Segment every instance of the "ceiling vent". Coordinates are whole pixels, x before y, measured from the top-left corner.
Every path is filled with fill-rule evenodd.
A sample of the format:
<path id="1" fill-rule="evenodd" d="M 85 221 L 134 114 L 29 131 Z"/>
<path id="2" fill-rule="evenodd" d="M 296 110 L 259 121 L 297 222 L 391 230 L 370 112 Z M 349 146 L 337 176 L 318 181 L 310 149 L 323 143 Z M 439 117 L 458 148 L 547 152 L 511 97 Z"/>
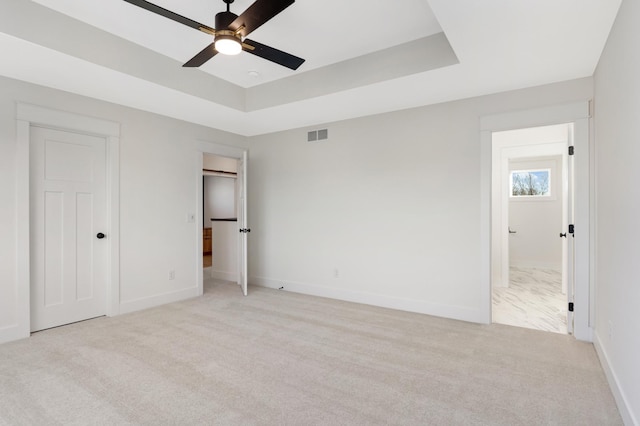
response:
<path id="1" fill-rule="evenodd" d="M 329 139 L 328 138 L 328 129 L 319 129 L 321 130 L 316 130 L 308 132 L 308 137 L 307 142 L 311 142 Z"/>

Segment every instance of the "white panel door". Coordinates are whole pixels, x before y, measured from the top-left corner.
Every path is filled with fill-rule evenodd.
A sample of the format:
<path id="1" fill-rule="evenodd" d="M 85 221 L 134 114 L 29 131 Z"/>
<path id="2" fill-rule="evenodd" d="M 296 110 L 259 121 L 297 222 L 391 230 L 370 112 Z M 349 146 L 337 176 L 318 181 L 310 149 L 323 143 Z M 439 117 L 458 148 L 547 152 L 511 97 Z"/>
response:
<path id="1" fill-rule="evenodd" d="M 106 141 L 102 138 L 81 134 L 42 128 L 32 127 L 30 144 L 31 154 L 30 174 L 31 184 L 31 330 L 36 331 L 91 318 L 106 315 L 106 301 L 108 236 L 98 235 L 106 233 Z"/>
<path id="2" fill-rule="evenodd" d="M 248 228 L 247 207 L 247 154 L 245 151 L 242 158 L 238 160 L 237 179 L 237 220 L 239 233 L 238 248 L 238 283 L 241 287 L 244 295 L 248 295 L 248 280 L 247 276 L 248 272 L 248 234 L 251 228 Z"/>

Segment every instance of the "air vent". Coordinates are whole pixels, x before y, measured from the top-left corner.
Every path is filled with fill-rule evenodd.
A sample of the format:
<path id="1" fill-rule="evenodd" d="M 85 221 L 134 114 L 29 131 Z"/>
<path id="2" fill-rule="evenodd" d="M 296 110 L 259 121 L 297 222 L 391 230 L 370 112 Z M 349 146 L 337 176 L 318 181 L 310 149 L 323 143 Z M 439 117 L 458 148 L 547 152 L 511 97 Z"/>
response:
<path id="1" fill-rule="evenodd" d="M 308 142 L 310 142 L 324 140 L 328 139 L 328 129 L 319 129 L 321 130 L 316 130 L 308 132 Z"/>

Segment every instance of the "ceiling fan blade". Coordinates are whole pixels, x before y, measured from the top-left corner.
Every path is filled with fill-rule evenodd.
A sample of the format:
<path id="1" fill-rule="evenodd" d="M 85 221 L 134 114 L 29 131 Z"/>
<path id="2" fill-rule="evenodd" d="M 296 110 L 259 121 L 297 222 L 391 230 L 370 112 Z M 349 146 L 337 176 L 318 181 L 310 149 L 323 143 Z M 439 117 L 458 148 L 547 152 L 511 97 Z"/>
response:
<path id="1" fill-rule="evenodd" d="M 175 13 L 166 9 L 144 0 L 123 0 L 129 3 L 137 6 L 154 13 L 182 24 L 209 34 L 215 34 L 215 29 Z"/>
<path id="2" fill-rule="evenodd" d="M 230 30 L 237 31 L 244 38 L 256 29 L 271 19 L 295 2 L 295 0 L 257 0 L 228 26 Z"/>
<path id="3" fill-rule="evenodd" d="M 185 67 L 199 67 L 205 63 L 218 53 L 214 46 L 214 42 L 209 45 L 182 66 Z"/>
<path id="4" fill-rule="evenodd" d="M 294 70 L 297 70 L 306 60 L 298 57 L 271 47 L 262 44 L 252 40 L 245 39 L 243 43 L 243 49 L 244 51 L 255 55 L 262 58 Z"/>

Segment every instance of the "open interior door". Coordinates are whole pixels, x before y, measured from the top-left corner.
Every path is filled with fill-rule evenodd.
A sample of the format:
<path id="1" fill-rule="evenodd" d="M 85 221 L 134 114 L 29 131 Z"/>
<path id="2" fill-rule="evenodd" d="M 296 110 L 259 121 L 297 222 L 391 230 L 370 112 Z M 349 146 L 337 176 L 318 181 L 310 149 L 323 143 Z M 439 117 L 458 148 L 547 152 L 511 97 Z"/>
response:
<path id="1" fill-rule="evenodd" d="M 245 151 L 241 159 L 238 160 L 237 179 L 237 207 L 238 239 L 238 283 L 241 287 L 244 295 L 248 294 L 247 284 L 248 264 L 248 253 L 247 246 L 248 234 L 250 230 L 248 226 L 247 213 L 247 152 Z"/>
<path id="2" fill-rule="evenodd" d="M 563 295 L 567 295 L 568 289 L 568 268 L 569 264 L 568 259 L 568 239 L 566 239 L 568 227 L 570 223 L 569 200 L 569 186 L 570 182 L 569 173 L 569 157 L 567 152 L 565 152 L 562 157 L 562 222 L 560 230 L 560 236 L 562 243 L 562 261 L 561 265 L 562 279 L 562 283 L 561 290 Z M 570 138 L 570 133 L 567 137 Z M 570 142 L 566 145 L 569 146 Z"/>
<path id="3" fill-rule="evenodd" d="M 574 230 L 575 206 L 574 164 L 573 145 L 573 126 L 570 126 L 569 145 L 569 154 L 567 164 L 568 179 L 567 208 L 567 219 L 568 225 L 563 231 L 566 235 L 566 255 L 567 261 L 566 266 L 567 306 L 567 332 L 572 335 L 574 331 L 574 315 L 573 308 L 575 289 L 575 247 Z"/>

